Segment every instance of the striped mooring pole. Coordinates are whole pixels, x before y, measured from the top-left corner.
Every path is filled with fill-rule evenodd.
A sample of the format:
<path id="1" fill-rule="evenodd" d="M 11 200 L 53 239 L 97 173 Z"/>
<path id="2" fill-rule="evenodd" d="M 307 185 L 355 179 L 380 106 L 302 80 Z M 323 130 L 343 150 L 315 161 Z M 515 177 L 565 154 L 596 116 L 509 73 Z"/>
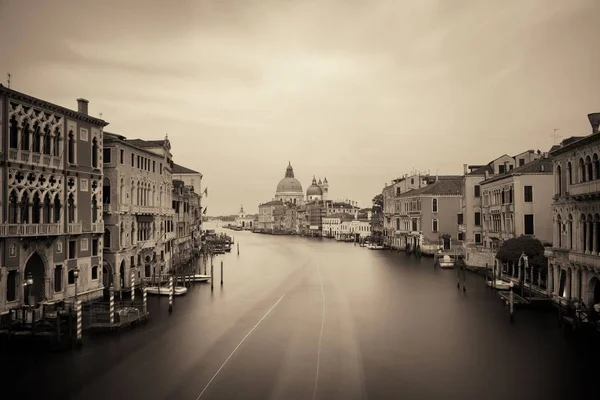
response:
<path id="1" fill-rule="evenodd" d="M 131 283 L 131 301 L 133 302 L 135 299 L 135 271 L 132 270 L 130 275 Z"/>
<path id="2" fill-rule="evenodd" d="M 115 321 L 114 322 L 115 313 L 114 294 L 114 290 L 112 286 L 111 286 L 109 290 L 109 321 L 111 325 L 113 325 Z"/>
<path id="3" fill-rule="evenodd" d="M 145 287 L 143 287 L 143 307 L 144 314 L 148 313 L 147 312 L 147 288 Z"/>
<path id="4" fill-rule="evenodd" d="M 80 300 L 75 301 L 76 317 L 76 346 L 80 346 L 82 343 L 82 304 Z"/>
<path id="5" fill-rule="evenodd" d="M 174 289 L 173 282 L 173 277 L 171 274 L 169 277 L 169 313 L 171 313 L 173 309 L 173 293 Z"/>

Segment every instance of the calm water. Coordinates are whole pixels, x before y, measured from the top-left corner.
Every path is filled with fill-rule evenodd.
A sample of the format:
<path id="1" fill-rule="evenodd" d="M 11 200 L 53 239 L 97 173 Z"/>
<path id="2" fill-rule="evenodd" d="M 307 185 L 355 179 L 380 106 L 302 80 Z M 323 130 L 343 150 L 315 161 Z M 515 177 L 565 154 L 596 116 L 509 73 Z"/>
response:
<path id="1" fill-rule="evenodd" d="M 520 310 L 513 325 L 508 322 L 508 312 L 496 294 L 485 288 L 482 279 L 468 274 L 466 295 L 456 289 L 455 271 L 432 269 L 432 259 L 416 260 L 400 253 L 370 251 L 348 243 L 293 237 L 259 235 L 246 232 L 232 232 L 240 246 L 240 256 L 234 252 L 215 258 L 215 287 L 212 293 L 209 284 L 197 284 L 183 297 L 176 297 L 173 314 L 167 314 L 168 298 L 150 298 L 151 321 L 147 325 L 117 336 L 86 338 L 82 350 L 66 354 L 48 355 L 20 349 L 18 358 L 4 350 L 2 358 L 14 367 L 12 376 L 4 376 L 11 390 L 32 397 L 45 394 L 46 398 L 115 399 L 365 399 L 498 399 L 579 398 L 593 377 L 588 352 L 558 330 L 555 314 Z M 224 261 L 224 286 L 220 287 L 220 261 Z"/>

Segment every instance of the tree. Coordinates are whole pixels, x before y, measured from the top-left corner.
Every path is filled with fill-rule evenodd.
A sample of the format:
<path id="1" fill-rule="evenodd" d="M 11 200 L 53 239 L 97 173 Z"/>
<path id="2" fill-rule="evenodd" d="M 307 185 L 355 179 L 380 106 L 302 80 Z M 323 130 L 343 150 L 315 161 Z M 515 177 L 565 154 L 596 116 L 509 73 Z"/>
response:
<path id="1" fill-rule="evenodd" d="M 546 265 L 547 261 L 546 257 L 544 255 L 544 245 L 538 240 L 528 236 L 519 236 L 521 237 L 506 240 L 496 254 L 497 259 L 503 262 L 512 262 L 516 264 L 518 263 L 519 259 L 524 252 L 527 257 L 530 265 L 541 266 Z"/>
<path id="2" fill-rule="evenodd" d="M 382 213 L 383 213 L 383 207 L 384 203 L 382 194 L 377 194 L 372 200 L 372 212 L 377 214 Z"/>

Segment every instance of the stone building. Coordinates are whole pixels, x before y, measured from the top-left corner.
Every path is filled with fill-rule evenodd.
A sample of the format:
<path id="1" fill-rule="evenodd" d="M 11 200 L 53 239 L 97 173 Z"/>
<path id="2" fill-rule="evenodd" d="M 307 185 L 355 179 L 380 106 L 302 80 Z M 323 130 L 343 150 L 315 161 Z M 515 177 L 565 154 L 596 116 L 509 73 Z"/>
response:
<path id="1" fill-rule="evenodd" d="M 253 214 L 248 214 L 244 212 L 243 206 L 241 206 L 240 210 L 237 215 L 235 219 L 235 223 L 236 227 L 240 228 L 243 230 L 251 230 L 255 228 L 256 216 Z"/>
<path id="2" fill-rule="evenodd" d="M 83 301 L 102 296 L 102 245 L 103 222 L 101 217 L 103 170 L 103 128 L 109 123 L 88 115 L 88 100 L 79 99 L 77 112 L 10 89 L 0 85 L 0 124 L 2 176 L 0 186 L 2 210 L 0 230 L 0 314 L 23 305 L 59 301 L 77 296 Z"/>
<path id="3" fill-rule="evenodd" d="M 171 254 L 171 242 L 176 236 L 175 216 L 172 204 L 172 178 L 171 173 L 172 157 L 168 139 L 152 141 L 137 139 L 128 140 L 125 136 L 105 132 L 104 149 L 104 157 L 103 206 L 105 226 L 103 251 L 104 255 L 104 285 L 108 287 L 112 283 L 117 290 L 131 287 L 145 278 L 149 279 L 169 266 Z"/>
<path id="4" fill-rule="evenodd" d="M 600 303 L 600 134 L 599 130 L 600 120 L 600 113 L 588 115 L 592 128 L 592 134 L 583 138 L 576 137 L 565 140 L 550 152 L 553 160 L 554 184 L 554 194 L 552 206 L 554 233 L 553 248 L 550 255 L 547 290 L 555 300 L 563 302 L 568 299 L 580 299 L 588 306 Z"/>
<path id="5" fill-rule="evenodd" d="M 175 238 L 172 243 L 172 261 L 169 268 L 179 268 L 187 264 L 191 261 L 196 250 L 200 250 L 201 246 L 201 239 L 202 213 L 200 203 L 200 195 L 194 191 L 194 187 L 186 185 L 183 181 L 177 180 L 173 180 L 173 184 L 172 201 L 174 214 L 173 219 L 173 224 L 175 228 Z"/>
<path id="6" fill-rule="evenodd" d="M 185 185 L 193 187 L 194 192 L 202 196 L 202 181 L 203 175 L 199 172 L 175 163 L 174 162 L 172 170 L 172 180 L 178 180 L 183 181 Z"/>
<path id="7" fill-rule="evenodd" d="M 412 250 L 419 246 L 424 254 L 433 254 L 441 246 L 448 250 L 458 243 L 458 228 L 456 222 L 456 216 L 460 209 L 461 190 L 460 192 L 462 176 L 438 176 L 433 183 L 427 183 L 419 189 L 409 190 L 396 196 L 399 200 L 398 209 L 399 218 L 396 219 L 396 231 L 399 237 L 399 249 L 406 249 L 408 244 Z"/>

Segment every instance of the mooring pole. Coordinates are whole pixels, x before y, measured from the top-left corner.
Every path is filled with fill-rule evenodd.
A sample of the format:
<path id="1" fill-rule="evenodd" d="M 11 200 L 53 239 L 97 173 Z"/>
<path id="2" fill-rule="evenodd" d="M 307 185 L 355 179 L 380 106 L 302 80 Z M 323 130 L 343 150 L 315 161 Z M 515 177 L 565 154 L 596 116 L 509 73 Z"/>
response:
<path id="1" fill-rule="evenodd" d="M 173 309 L 173 294 L 174 290 L 173 281 L 173 274 L 169 275 L 169 314 L 172 313 Z"/>
<path id="2" fill-rule="evenodd" d="M 214 267 L 212 261 L 211 262 L 211 291 L 215 290 L 214 289 Z"/>
<path id="3" fill-rule="evenodd" d="M 487 288 L 488 285 L 488 274 L 489 276 L 488 267 L 488 263 L 486 263 L 485 266 L 485 284 Z M 491 280 L 490 283 L 490 288 L 492 284 L 491 285 Z"/>
<path id="4" fill-rule="evenodd" d="M 237 242 L 237 255 L 239 255 L 239 242 Z"/>
<path id="5" fill-rule="evenodd" d="M 221 261 L 221 279 L 220 283 L 222 287 L 223 284 L 223 261 Z"/>
<path id="6" fill-rule="evenodd" d="M 513 292 L 514 283 L 511 281 L 509 285 L 510 287 L 509 301 L 510 313 L 510 322 L 513 322 L 514 302 L 514 290 Z"/>

